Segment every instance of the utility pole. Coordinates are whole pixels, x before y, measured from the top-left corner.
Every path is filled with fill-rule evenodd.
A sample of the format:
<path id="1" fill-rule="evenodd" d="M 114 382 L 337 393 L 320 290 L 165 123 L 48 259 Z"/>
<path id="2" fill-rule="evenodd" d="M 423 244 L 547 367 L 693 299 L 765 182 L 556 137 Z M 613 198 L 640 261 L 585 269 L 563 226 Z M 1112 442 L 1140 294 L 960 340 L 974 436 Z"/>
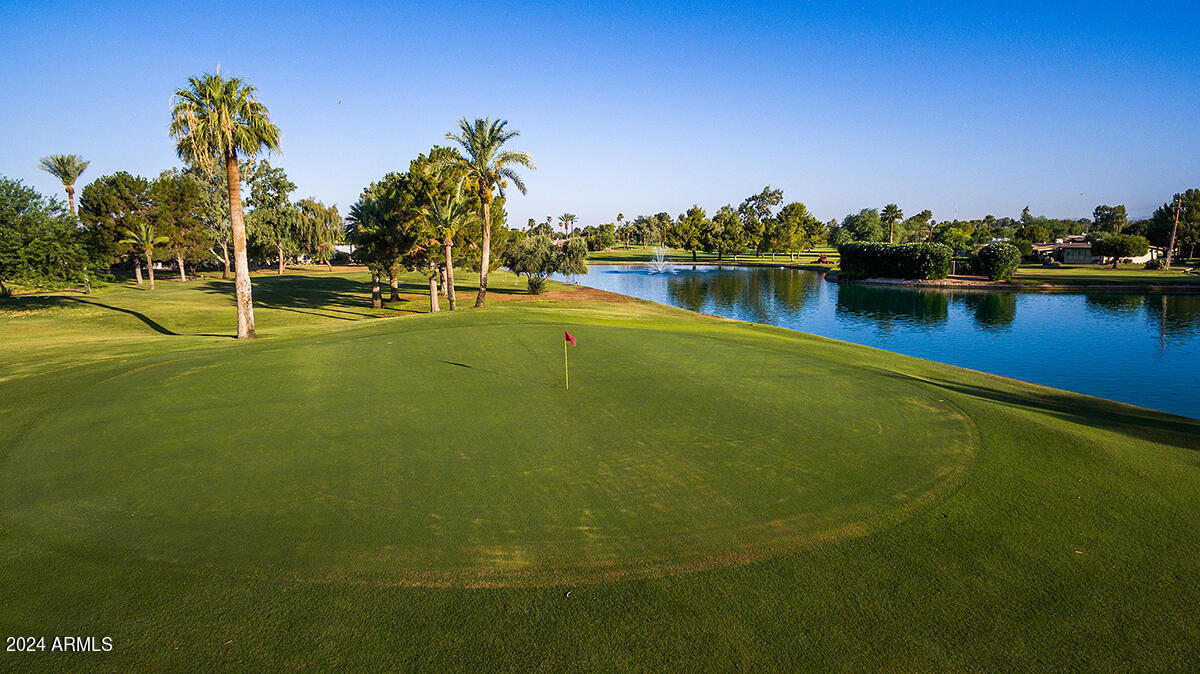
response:
<path id="1" fill-rule="evenodd" d="M 1167 259 L 1165 267 L 1166 271 L 1170 269 L 1171 261 L 1173 255 L 1181 205 L 1181 195 L 1177 195 L 1174 222 L 1170 243 L 1167 253 Z"/>

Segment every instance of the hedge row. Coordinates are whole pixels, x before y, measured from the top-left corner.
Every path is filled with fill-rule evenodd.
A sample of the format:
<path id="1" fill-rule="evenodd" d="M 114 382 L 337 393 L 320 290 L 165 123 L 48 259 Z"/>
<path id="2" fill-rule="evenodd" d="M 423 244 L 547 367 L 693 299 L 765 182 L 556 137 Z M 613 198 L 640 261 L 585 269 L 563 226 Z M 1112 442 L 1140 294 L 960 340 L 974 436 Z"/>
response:
<path id="1" fill-rule="evenodd" d="M 897 244 L 852 242 L 839 246 L 841 276 L 852 279 L 872 278 L 925 279 L 942 279 L 949 275 L 953 250 L 949 246 L 938 243 Z"/>

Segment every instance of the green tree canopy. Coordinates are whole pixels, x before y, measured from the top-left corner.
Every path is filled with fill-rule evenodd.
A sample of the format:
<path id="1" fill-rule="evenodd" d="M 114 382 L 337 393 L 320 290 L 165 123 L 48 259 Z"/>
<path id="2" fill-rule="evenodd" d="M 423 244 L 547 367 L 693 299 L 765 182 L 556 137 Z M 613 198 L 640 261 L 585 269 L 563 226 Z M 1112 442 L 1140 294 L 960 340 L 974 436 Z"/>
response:
<path id="1" fill-rule="evenodd" d="M 1121 205 L 1116 206 L 1100 205 L 1095 208 L 1093 214 L 1093 229 L 1100 231 L 1110 232 L 1115 234 L 1120 233 L 1125 229 L 1128 224 L 1128 219 L 1125 206 Z"/>
<path id="2" fill-rule="evenodd" d="M 43 196 L 18 180 L 0 177 L 0 297 L 11 294 L 11 284 L 40 288 L 59 288 L 77 285 L 90 286 L 90 269 L 96 265 L 86 244 L 85 232 L 75 227 L 74 218 L 62 206 L 61 202 Z"/>
<path id="3" fill-rule="evenodd" d="M 697 251 L 704 249 L 704 240 L 705 232 L 711 225 L 704 210 L 697 205 L 693 205 L 666 229 L 666 241 L 670 246 L 690 252 L 695 262 Z"/>
<path id="4" fill-rule="evenodd" d="M 103 176 L 86 186 L 82 190 L 79 207 L 79 218 L 87 233 L 87 242 L 94 255 L 110 264 L 132 251 L 129 246 L 120 242 L 126 238 L 124 230 L 137 227 L 147 221 L 150 204 L 150 183 L 147 179 L 123 171 Z"/>

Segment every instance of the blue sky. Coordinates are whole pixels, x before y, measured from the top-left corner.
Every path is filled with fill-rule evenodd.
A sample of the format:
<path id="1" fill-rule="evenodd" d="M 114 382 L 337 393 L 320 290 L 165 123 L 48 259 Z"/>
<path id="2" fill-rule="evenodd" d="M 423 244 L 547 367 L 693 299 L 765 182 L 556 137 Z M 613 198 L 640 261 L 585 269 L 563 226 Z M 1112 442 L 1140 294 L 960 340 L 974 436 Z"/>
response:
<path id="1" fill-rule="evenodd" d="M 523 133 L 512 145 L 532 154 L 539 168 L 527 176 L 529 195 L 510 198 L 510 224 L 570 211 L 585 225 L 665 210 L 675 215 L 695 202 L 712 211 L 771 184 L 825 219 L 894 201 L 910 214 L 929 207 L 938 219 L 1015 215 L 1028 203 L 1036 214 L 1088 217 L 1096 203 L 1126 203 L 1132 215 L 1146 215 L 1177 191 L 1200 185 L 1200 8 L 1196 3 L 569 3 L 526 7 L 504 3 L 339 3 L 299 9 L 292 3 L 17 3 L 0 0 L 0 40 L 6 56 L 0 68 L 0 173 L 60 195 L 60 185 L 35 167 L 39 156 L 76 152 L 93 161 L 85 179 L 122 169 L 149 176 L 178 163 L 166 131 L 171 94 L 188 76 L 217 68 L 253 81 L 283 133 L 283 154 L 273 158 L 299 186 L 296 198 L 311 195 L 346 209 L 366 184 L 439 142 L 460 117 L 502 116 Z"/>

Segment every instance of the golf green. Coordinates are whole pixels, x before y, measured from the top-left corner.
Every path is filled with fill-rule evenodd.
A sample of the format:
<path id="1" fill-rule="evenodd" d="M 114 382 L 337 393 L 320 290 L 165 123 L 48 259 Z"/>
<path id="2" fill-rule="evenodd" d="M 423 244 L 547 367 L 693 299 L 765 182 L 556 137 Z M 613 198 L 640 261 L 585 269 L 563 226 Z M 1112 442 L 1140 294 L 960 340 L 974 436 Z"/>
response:
<path id="1" fill-rule="evenodd" d="M 160 282 L 154 293 L 130 284 L 101 287 L 92 295 L 25 296 L 0 301 L 0 635 L 111 637 L 110 653 L 0 653 L 0 670 L 547 670 L 1108 670 L 1195 671 L 1199 662 L 1200 422 L 782 329 L 727 320 L 560 284 L 536 299 L 524 294 L 511 275 L 497 274 L 487 309 L 414 315 L 428 304 L 423 275 L 404 275 L 400 299 L 371 310 L 365 271 L 343 270 L 255 277 L 259 340 L 234 341 L 230 281 Z M 579 339 L 570 354 L 571 390 L 563 387 L 563 329 Z"/>
<path id="2" fill-rule="evenodd" d="M 396 324 L 271 345 L 129 362 L 44 411 L 8 456 L 6 472 L 25 486 L 4 500 L 10 521 L 51 547 L 73 541 L 124 559 L 161 562 L 235 576 L 408 585 L 547 585 L 605 581 L 743 563 L 817 541 L 865 534 L 960 479 L 974 447 L 972 425 L 959 410 L 936 395 L 901 381 L 873 382 L 875 373 L 835 371 L 813 350 L 770 340 L 749 348 L 743 340 L 643 328 L 572 328 L 581 345 L 572 349 L 572 388 L 564 391 L 561 327 L 506 321 L 503 315 L 428 317 L 422 325 Z M 822 391 L 796 405 L 802 386 Z M 854 397 L 853 424 L 840 401 Z"/>

